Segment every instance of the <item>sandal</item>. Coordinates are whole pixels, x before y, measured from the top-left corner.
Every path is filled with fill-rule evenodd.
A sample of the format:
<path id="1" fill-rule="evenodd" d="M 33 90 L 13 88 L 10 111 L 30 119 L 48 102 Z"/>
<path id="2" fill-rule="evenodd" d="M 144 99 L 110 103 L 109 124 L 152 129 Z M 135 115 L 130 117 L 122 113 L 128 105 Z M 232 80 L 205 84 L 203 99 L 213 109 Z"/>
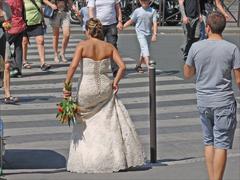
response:
<path id="1" fill-rule="evenodd" d="M 144 71 L 141 66 L 136 66 L 134 69 L 139 73 L 144 73 Z"/>
<path id="2" fill-rule="evenodd" d="M 54 61 L 57 65 L 59 63 L 59 59 L 57 54 L 54 58 Z"/>
<path id="3" fill-rule="evenodd" d="M 4 99 L 4 103 L 7 104 L 16 104 L 17 101 L 18 103 L 18 98 L 17 97 L 9 96 L 10 97 L 5 97 Z"/>
<path id="4" fill-rule="evenodd" d="M 24 63 L 23 64 L 23 68 L 27 69 L 31 69 L 31 65 L 27 62 L 26 62 Z"/>
<path id="5" fill-rule="evenodd" d="M 63 63 L 67 63 L 68 61 L 65 56 L 66 55 L 60 54 L 59 53 L 59 58 Z"/>
<path id="6" fill-rule="evenodd" d="M 50 69 L 51 67 L 51 65 L 45 63 L 43 64 L 42 64 L 40 68 L 41 68 L 42 71 L 46 71 Z"/>

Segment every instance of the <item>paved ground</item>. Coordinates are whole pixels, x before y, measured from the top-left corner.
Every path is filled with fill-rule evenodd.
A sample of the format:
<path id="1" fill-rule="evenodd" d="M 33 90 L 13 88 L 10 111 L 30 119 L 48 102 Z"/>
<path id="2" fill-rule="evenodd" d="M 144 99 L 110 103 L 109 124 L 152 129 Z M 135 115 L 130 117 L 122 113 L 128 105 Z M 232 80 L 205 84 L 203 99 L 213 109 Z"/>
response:
<path id="1" fill-rule="evenodd" d="M 20 105 L 13 106 L 0 104 L 1 112 L 1 117 L 5 123 L 5 136 L 7 136 L 7 142 L 5 159 L 6 161 L 3 179 L 29 180 L 52 179 L 123 179 L 154 179 L 165 180 L 169 179 L 176 180 L 198 180 L 207 179 L 207 177 L 202 156 L 201 130 L 196 109 L 196 100 L 194 92 L 194 81 L 185 81 L 182 77 L 182 66 L 183 64 L 179 50 L 183 38 L 182 34 L 171 34 L 161 33 L 158 38 L 158 42 L 153 44 L 151 52 L 153 58 L 157 63 L 157 113 L 158 157 L 159 163 L 154 166 L 148 164 L 141 169 L 136 169 L 133 171 L 110 174 L 100 174 L 96 175 L 76 174 L 65 172 L 65 165 L 68 153 L 69 140 L 71 132 L 71 128 L 59 124 L 55 118 L 56 110 L 56 103 L 61 100 L 61 91 L 67 68 L 69 64 L 57 64 L 48 72 L 41 72 L 35 43 L 32 41 L 28 59 L 33 65 L 33 69 L 29 70 L 24 70 L 24 78 L 12 79 L 12 93 L 20 98 Z M 125 78 L 121 82 L 120 86 L 119 97 L 126 106 L 133 120 L 149 160 L 149 157 L 148 86 L 148 78 L 146 74 L 136 74 L 133 70 L 134 65 L 139 53 L 137 41 L 134 34 L 122 34 L 119 38 L 119 49 L 127 65 L 127 73 Z M 233 150 L 229 152 L 229 160 L 225 177 L 226 180 L 236 180 L 240 178 L 239 170 L 240 160 L 240 141 L 239 124 L 238 126 Z M 67 53 L 67 57 L 71 59 L 76 44 L 83 37 L 75 33 L 71 38 Z M 51 44 L 51 37 L 48 33 L 46 36 L 46 57 L 48 63 L 53 63 L 53 50 Z M 227 34 L 226 38 L 236 44 L 240 45 L 240 39 L 239 35 L 233 34 Z M 77 74 L 75 80 L 75 86 L 76 88 Z"/>

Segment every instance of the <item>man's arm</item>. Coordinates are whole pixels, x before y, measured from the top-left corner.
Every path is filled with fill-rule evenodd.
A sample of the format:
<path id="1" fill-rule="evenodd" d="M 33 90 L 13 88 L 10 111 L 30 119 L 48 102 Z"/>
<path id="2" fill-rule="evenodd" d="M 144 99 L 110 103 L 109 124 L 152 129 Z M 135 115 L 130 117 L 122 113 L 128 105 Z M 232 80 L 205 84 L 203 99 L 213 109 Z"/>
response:
<path id="1" fill-rule="evenodd" d="M 178 0 L 179 4 L 179 9 L 181 13 L 182 17 L 182 20 L 184 24 L 188 24 L 189 22 L 189 20 L 187 16 L 186 16 L 184 4 L 184 0 Z"/>
<path id="2" fill-rule="evenodd" d="M 240 90 L 240 69 L 234 69 L 233 72 L 234 70 L 235 81 L 237 85 L 239 90 Z"/>
<path id="3" fill-rule="evenodd" d="M 221 0 L 215 0 L 215 4 L 216 4 L 218 10 L 224 15 L 227 20 L 229 17 L 228 13 L 226 12 L 222 4 Z"/>
<path id="4" fill-rule="evenodd" d="M 95 16 L 95 12 L 96 8 L 95 4 L 95 0 L 89 0 L 87 5 L 88 9 L 88 12 L 89 18 L 94 18 Z"/>
<path id="5" fill-rule="evenodd" d="M 117 27 L 120 31 L 121 30 L 123 29 L 122 18 L 122 14 L 120 2 L 118 2 L 115 6 L 116 13 L 118 22 Z"/>
<path id="6" fill-rule="evenodd" d="M 188 79 L 192 78 L 195 74 L 196 70 L 194 69 L 196 68 L 187 64 L 185 64 L 184 67 L 184 76 L 187 80 Z"/>

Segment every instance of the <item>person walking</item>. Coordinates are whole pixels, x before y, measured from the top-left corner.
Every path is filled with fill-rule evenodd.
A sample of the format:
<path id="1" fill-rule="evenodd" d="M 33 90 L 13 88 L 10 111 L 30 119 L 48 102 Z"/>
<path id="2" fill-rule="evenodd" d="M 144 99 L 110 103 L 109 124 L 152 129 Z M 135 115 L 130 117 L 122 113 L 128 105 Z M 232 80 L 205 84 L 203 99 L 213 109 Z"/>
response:
<path id="1" fill-rule="evenodd" d="M 50 6 L 52 9 L 56 10 L 56 12 L 52 19 L 51 17 L 49 20 L 49 21 L 53 31 L 53 43 L 54 55 L 54 59 L 55 63 L 59 63 L 61 61 L 60 60 L 65 63 L 68 61 L 65 56 L 65 52 L 68 45 L 69 40 L 70 36 L 70 14 L 69 9 L 72 8 L 73 2 L 72 4 L 72 0 L 46 0 L 45 4 Z M 63 32 L 63 36 L 62 45 L 60 53 L 58 51 L 59 36 L 60 32 L 60 28 L 61 28 Z"/>
<path id="2" fill-rule="evenodd" d="M 201 6 L 200 2 L 203 3 L 203 1 L 197 0 L 178 0 L 179 4 L 179 8 L 182 16 L 182 22 L 184 33 L 186 37 L 185 43 L 183 46 L 183 48 L 181 48 L 183 52 L 183 60 L 186 61 L 188 53 L 190 48 L 193 43 L 199 40 L 200 36 L 200 24 L 202 20 L 201 11 Z"/>
<path id="3" fill-rule="evenodd" d="M 89 18 L 88 12 L 88 8 L 89 7 L 85 6 L 81 8 L 79 12 L 79 15 L 82 20 L 82 30 L 85 34 L 86 32 L 86 23 Z M 83 1 L 87 4 L 88 2 L 88 0 Z"/>
<path id="4" fill-rule="evenodd" d="M 15 61 L 11 63 L 12 73 L 10 73 L 12 77 L 21 77 L 22 75 L 22 56 L 23 58 L 22 49 L 22 41 L 24 32 L 26 28 L 26 25 L 23 16 L 23 0 L 8 0 L 6 1 L 10 7 L 12 12 L 12 16 L 11 21 L 12 27 L 6 32 L 7 40 L 8 41 L 10 46 L 14 45 L 13 50 L 13 57 L 14 55 L 13 61 Z"/>
<path id="5" fill-rule="evenodd" d="M 99 19 L 100 19 L 101 22 L 103 26 L 103 30 L 104 38 L 106 38 L 106 41 L 112 44 L 117 48 L 118 32 L 118 30 L 122 30 L 123 26 L 122 21 L 122 15 L 120 3 L 120 0 L 89 0 L 87 5 L 89 14 L 89 18 L 95 17 Z M 118 67 L 116 63 L 112 60 L 111 61 L 111 67 L 114 78 L 117 75 Z"/>
<path id="6" fill-rule="evenodd" d="M 31 37 L 35 37 L 35 40 L 37 45 L 40 61 L 40 67 L 42 71 L 46 71 L 50 69 L 51 67 L 49 64 L 45 63 L 45 56 L 44 37 L 44 33 L 45 29 L 43 20 L 42 7 L 42 0 L 24 0 L 25 18 L 27 26 L 22 42 L 23 54 L 23 68 L 29 69 L 32 67 L 31 66 L 27 60 L 27 52 L 28 48 L 29 40 Z M 44 0 L 43 2 L 47 1 L 48 0 Z"/>
<path id="7" fill-rule="evenodd" d="M 145 160 L 145 156 L 137 134 L 131 119 L 125 107 L 117 97 L 116 94 L 118 90 L 118 84 L 124 73 L 125 69 L 125 65 L 116 48 L 111 44 L 103 41 L 102 23 L 97 19 L 91 18 L 87 21 L 86 30 L 88 39 L 80 42 L 77 46 L 72 62 L 68 70 L 65 82 L 67 84 L 72 81 L 72 77 L 80 63 L 81 72 L 77 96 L 77 102 L 81 110 L 81 116 L 76 119 L 77 123 L 74 124 L 72 134 L 68 160 L 67 163 L 67 170 L 71 172 L 84 173 L 110 173 L 129 168 L 143 165 Z M 109 58 L 113 59 L 119 67 L 116 76 L 113 81 L 108 77 L 108 73 L 110 62 Z M 63 88 L 64 97 L 67 98 L 71 96 L 71 92 Z"/>
<path id="8" fill-rule="evenodd" d="M 149 67 L 150 55 L 150 47 L 151 41 L 156 41 L 157 39 L 157 14 L 155 10 L 149 6 L 150 2 L 150 0 L 140 0 L 141 7 L 135 9 L 130 18 L 124 25 L 123 27 L 125 28 L 134 23 L 135 23 L 135 28 L 140 47 L 141 51 L 140 58 L 135 68 L 136 71 L 142 73 L 144 72 L 141 66 L 143 62 Z"/>
<path id="9" fill-rule="evenodd" d="M 222 1 L 220 0 L 202 0 L 202 3 L 200 3 L 201 9 L 202 18 L 203 20 L 201 24 L 200 35 L 200 39 L 202 40 L 206 38 L 205 29 L 206 23 L 206 19 L 209 14 L 215 10 L 218 10 L 220 12 L 224 15 L 227 20 L 231 18 L 230 17 L 226 10 L 224 8 L 222 4 Z M 216 9 L 215 8 L 216 6 Z"/>
<path id="10" fill-rule="evenodd" d="M 0 0 L 0 56 L 1 60 L 0 61 L 4 61 L 4 75 L 3 79 L 4 91 L 4 103 L 7 104 L 15 104 L 18 100 L 18 98 L 11 96 L 10 87 L 10 72 L 9 49 L 9 44 L 6 40 L 6 36 L 5 32 L 9 30 L 12 26 L 11 24 L 11 20 L 12 14 L 10 6 L 3 0 Z"/>
<path id="11" fill-rule="evenodd" d="M 196 76 L 197 104 L 203 131 L 203 139 L 205 147 L 205 157 L 209 178 L 211 180 L 222 180 L 224 174 L 227 158 L 227 150 L 232 148 L 233 140 L 237 122 L 237 114 L 236 116 L 237 106 L 232 87 L 232 70 L 235 76 L 235 81 L 240 91 L 240 55 L 239 48 L 235 45 L 223 39 L 222 33 L 226 24 L 226 18 L 219 12 L 213 12 L 208 16 L 206 26 L 206 32 L 208 36 L 208 39 L 197 42 L 193 44 L 189 52 L 184 68 L 184 75 L 186 79 Z"/>

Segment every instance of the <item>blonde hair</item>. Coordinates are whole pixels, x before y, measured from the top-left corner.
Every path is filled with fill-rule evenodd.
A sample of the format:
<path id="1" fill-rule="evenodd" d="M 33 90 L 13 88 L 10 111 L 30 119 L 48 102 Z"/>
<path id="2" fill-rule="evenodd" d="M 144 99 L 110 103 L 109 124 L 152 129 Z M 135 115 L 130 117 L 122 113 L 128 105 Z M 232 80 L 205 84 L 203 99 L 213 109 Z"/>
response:
<path id="1" fill-rule="evenodd" d="M 99 19 L 95 18 L 91 18 L 87 21 L 86 25 L 86 29 L 91 37 L 96 38 L 102 40 L 104 39 L 102 27 L 102 25 Z"/>

